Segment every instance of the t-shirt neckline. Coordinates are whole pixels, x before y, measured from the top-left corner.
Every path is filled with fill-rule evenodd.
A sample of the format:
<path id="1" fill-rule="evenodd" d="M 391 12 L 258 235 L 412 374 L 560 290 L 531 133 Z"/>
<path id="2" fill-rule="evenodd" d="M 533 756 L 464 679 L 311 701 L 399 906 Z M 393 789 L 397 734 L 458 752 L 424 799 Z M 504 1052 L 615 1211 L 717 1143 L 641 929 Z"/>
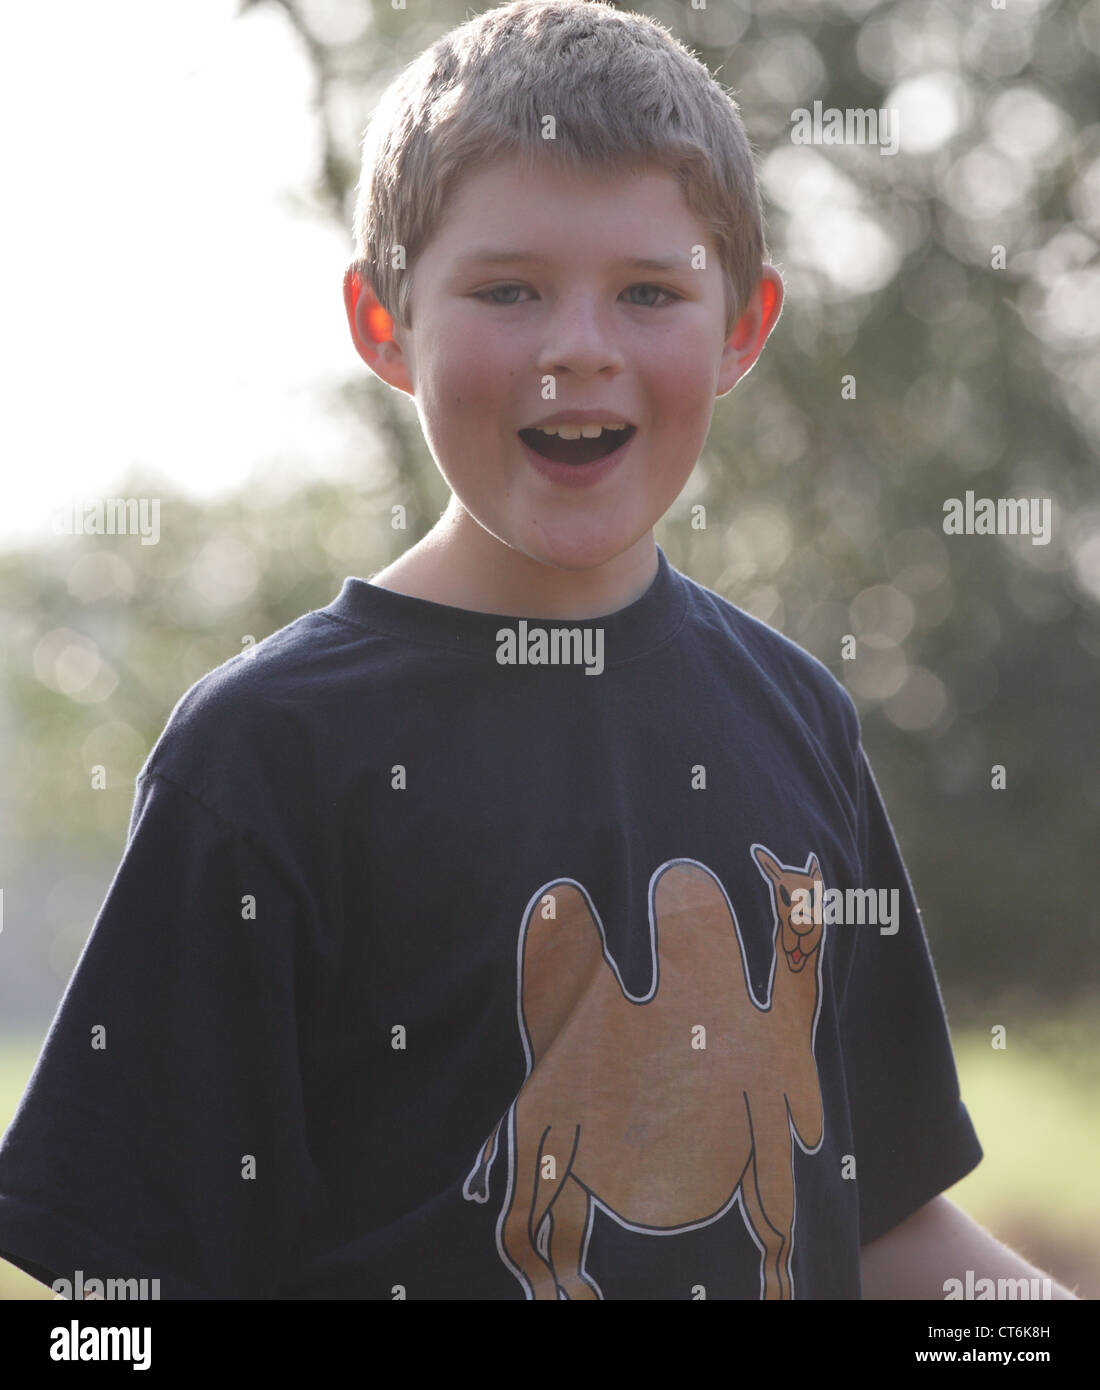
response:
<path id="1" fill-rule="evenodd" d="M 657 546 L 658 571 L 648 589 L 632 603 L 607 615 L 586 619 L 524 617 L 463 609 L 385 589 L 357 577 L 346 577 L 339 595 L 321 613 L 382 634 L 496 662 L 501 629 L 512 629 L 521 643 L 539 628 L 602 629 L 602 641 L 608 667 L 637 657 L 671 639 L 683 620 L 687 599 L 686 588 L 680 575 L 669 563 L 661 547 Z"/>

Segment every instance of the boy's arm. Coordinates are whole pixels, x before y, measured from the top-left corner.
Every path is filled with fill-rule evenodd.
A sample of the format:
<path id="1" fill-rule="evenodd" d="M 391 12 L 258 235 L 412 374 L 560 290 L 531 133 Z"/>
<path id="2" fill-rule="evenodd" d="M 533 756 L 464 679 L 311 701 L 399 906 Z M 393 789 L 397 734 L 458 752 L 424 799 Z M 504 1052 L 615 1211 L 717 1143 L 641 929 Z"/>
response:
<path id="1" fill-rule="evenodd" d="M 861 1249 L 861 1270 L 864 1299 L 916 1299 L 944 1301 L 946 1281 L 953 1278 L 965 1281 L 968 1269 L 975 1279 L 1044 1279 L 1048 1277 L 993 1237 L 947 1198 L 941 1194 L 889 1231 Z M 1077 1295 L 1051 1279 L 1050 1297 L 1056 1299 L 1077 1299 Z"/>

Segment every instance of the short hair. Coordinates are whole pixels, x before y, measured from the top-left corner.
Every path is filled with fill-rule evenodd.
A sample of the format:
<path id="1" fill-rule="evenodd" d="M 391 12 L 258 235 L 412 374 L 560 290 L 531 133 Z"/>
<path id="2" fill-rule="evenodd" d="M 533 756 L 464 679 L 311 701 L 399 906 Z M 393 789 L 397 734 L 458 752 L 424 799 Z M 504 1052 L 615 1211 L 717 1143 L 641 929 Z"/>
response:
<path id="1" fill-rule="evenodd" d="M 518 159 L 533 172 L 548 159 L 564 170 L 610 175 L 653 163 L 678 176 L 688 206 L 712 234 L 724 274 L 728 336 L 758 285 L 766 252 L 754 155 L 733 97 L 663 25 L 643 15 L 616 10 L 601 0 L 513 0 L 452 28 L 411 62 L 385 90 L 366 130 L 355 214 L 355 270 L 369 281 L 382 307 L 403 327 L 411 326 L 411 274 L 417 257 L 439 228 L 449 198 L 461 179 L 504 158 Z M 542 117 L 555 116 L 555 139 L 543 139 Z M 391 265 L 392 248 L 404 246 L 404 269 Z"/>

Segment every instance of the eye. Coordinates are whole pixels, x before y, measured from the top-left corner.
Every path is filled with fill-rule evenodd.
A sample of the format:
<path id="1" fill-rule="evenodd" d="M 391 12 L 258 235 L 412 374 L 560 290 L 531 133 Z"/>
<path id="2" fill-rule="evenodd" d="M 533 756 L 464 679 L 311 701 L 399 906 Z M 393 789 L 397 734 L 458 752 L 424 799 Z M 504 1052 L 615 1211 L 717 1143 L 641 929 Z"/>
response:
<path id="1" fill-rule="evenodd" d="M 496 298 L 499 294 L 511 294 L 524 291 L 524 286 L 512 283 L 500 285 L 475 293 L 473 297 L 488 303 L 506 307 L 522 302 L 513 298 L 508 300 Z M 624 294 L 640 290 L 665 296 L 665 303 L 677 302 L 682 296 L 658 286 L 649 284 L 639 284 L 630 287 Z M 635 307 L 664 307 L 663 303 L 637 303 Z"/>
<path id="2" fill-rule="evenodd" d="M 487 302 L 505 306 L 518 302 L 514 300 L 501 301 L 490 297 L 504 292 L 522 291 L 524 287 L 517 284 L 498 285 L 490 289 L 476 293 L 474 297 Z"/>
<path id="3" fill-rule="evenodd" d="M 643 284 L 641 285 L 630 286 L 630 290 L 644 290 L 653 292 L 657 294 L 666 296 L 666 302 L 675 302 L 682 297 L 655 285 Z M 663 307 L 662 305 L 656 304 L 645 304 L 638 307 Z"/>
<path id="4" fill-rule="evenodd" d="M 780 896 L 785 906 L 790 906 L 792 900 L 789 891 L 782 883 L 779 887 Z"/>

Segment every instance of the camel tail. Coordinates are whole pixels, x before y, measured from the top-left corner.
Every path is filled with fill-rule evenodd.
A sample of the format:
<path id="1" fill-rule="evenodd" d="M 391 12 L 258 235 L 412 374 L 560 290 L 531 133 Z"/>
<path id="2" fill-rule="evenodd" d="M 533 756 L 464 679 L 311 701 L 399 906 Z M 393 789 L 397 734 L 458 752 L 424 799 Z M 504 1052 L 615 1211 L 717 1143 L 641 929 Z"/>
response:
<path id="1" fill-rule="evenodd" d="M 489 1173 L 496 1154 L 497 1142 L 502 1121 L 500 1121 L 490 1134 L 463 1186 L 463 1195 L 466 1199 L 481 1203 L 487 1202 L 489 1197 Z"/>

